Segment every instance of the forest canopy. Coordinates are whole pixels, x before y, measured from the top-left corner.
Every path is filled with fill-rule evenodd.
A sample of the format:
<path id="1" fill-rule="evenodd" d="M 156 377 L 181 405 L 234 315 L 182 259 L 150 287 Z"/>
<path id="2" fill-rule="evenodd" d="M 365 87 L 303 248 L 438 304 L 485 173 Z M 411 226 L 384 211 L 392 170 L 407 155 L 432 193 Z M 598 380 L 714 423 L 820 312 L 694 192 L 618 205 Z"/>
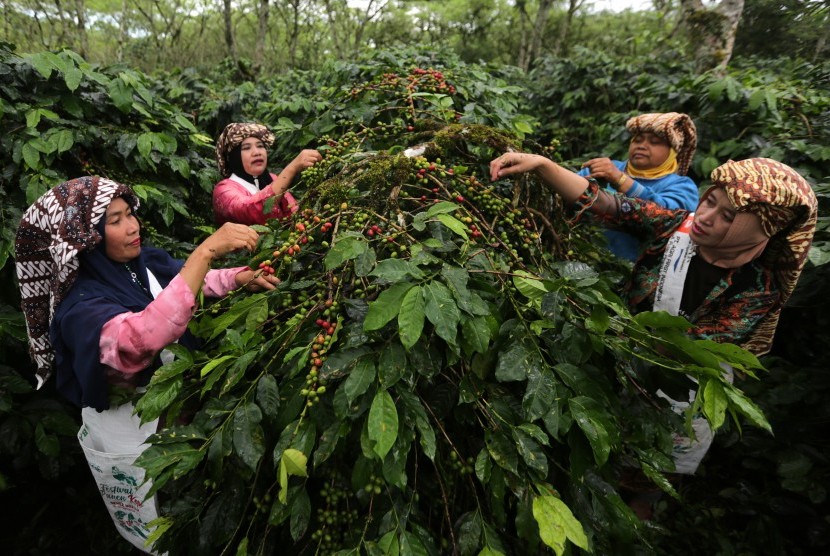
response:
<path id="1" fill-rule="evenodd" d="M 741 17 L 736 48 L 739 54 L 765 57 L 794 56 L 815 61 L 827 56 L 830 22 L 826 0 L 758 0 L 709 2 L 705 5 L 698 0 L 655 1 L 651 10 L 606 11 L 589 0 L 532 0 L 519 2 L 506 0 L 321 0 L 278 2 L 179 0 L 139 0 L 80 2 L 20 0 L 3 3 L 2 39 L 17 45 L 22 52 L 70 48 L 92 63 L 124 63 L 147 72 L 187 67 L 210 68 L 228 59 L 243 74 L 319 68 L 330 59 L 347 60 L 367 48 L 380 50 L 403 44 L 425 44 L 450 47 L 465 62 L 484 61 L 530 69 L 546 56 L 568 56 L 576 47 L 611 52 L 623 60 L 680 50 L 701 57 L 696 45 L 721 51 L 716 57 L 728 59 L 732 46 L 728 39 L 735 16 Z"/>

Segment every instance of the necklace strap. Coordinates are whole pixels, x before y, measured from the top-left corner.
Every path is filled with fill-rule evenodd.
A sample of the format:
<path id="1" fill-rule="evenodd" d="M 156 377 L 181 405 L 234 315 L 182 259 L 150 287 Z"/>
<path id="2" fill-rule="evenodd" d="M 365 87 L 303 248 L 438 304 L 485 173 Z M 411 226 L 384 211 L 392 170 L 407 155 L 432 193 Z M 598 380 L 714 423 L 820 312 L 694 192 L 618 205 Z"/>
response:
<path id="1" fill-rule="evenodd" d="M 124 263 L 124 266 L 131 278 L 132 282 L 136 285 L 150 297 L 153 297 L 149 290 L 146 288 L 139 278 L 136 272 L 130 267 L 128 263 Z"/>

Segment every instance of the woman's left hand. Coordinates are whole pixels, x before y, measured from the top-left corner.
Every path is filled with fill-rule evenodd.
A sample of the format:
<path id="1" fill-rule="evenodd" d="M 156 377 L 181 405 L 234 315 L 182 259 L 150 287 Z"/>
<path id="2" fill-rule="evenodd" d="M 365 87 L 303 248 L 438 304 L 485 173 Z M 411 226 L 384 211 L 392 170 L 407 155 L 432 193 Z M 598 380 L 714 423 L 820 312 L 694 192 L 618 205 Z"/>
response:
<path id="1" fill-rule="evenodd" d="M 595 178 L 601 180 L 612 183 L 618 183 L 622 173 L 616 166 L 610 158 L 594 158 L 589 160 L 582 165 L 582 168 L 588 168 L 590 173 L 589 177 Z"/>
<path id="2" fill-rule="evenodd" d="M 255 270 L 247 269 L 236 274 L 235 279 L 238 287 L 245 287 L 251 291 L 262 291 L 273 290 L 281 282 L 276 276 L 261 269 Z"/>

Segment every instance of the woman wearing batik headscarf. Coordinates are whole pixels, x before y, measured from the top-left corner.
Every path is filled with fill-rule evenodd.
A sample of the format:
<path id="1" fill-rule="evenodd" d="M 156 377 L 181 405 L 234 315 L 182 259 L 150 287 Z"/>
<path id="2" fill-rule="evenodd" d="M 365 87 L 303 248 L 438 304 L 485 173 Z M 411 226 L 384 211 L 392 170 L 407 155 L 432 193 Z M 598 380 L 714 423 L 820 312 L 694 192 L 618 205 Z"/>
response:
<path id="1" fill-rule="evenodd" d="M 666 208 L 694 210 L 698 203 L 698 188 L 692 179 L 687 176 L 696 148 L 697 141 L 696 128 L 690 117 L 681 113 L 672 112 L 643 114 L 628 119 L 626 129 L 631 135 L 628 160 L 624 161 L 612 160 L 608 158 L 594 158 L 584 163 L 578 174 L 606 183 L 609 190 L 618 192 L 628 197 L 648 200 Z M 605 231 L 609 248 L 615 255 L 634 262 L 640 254 L 640 244 L 637 238 L 624 232 L 609 229 Z"/>
<path id="2" fill-rule="evenodd" d="M 662 310 L 685 317 L 692 325 L 689 334 L 695 338 L 736 344 L 759 356 L 770 350 L 781 310 L 793 291 L 797 280 L 806 262 L 817 221 L 817 199 L 808 182 L 787 165 L 765 158 L 730 161 L 716 168 L 711 175 L 713 184 L 703 195 L 695 211 L 667 209 L 647 200 L 611 194 L 600 187 L 596 180 L 580 176 L 539 155 L 507 152 L 490 163 L 491 179 L 496 180 L 526 172 L 533 171 L 574 210 L 577 219 L 588 210 L 607 223 L 644 238 L 643 253 L 635 264 L 625 292 L 631 312 Z M 704 450 L 694 459 L 676 463 L 678 473 L 694 474 Z M 688 446 L 675 449 L 688 451 Z"/>
<path id="3" fill-rule="evenodd" d="M 288 217 L 297 209 L 296 201 L 289 191 L 290 184 L 298 174 L 323 158 L 317 150 L 305 149 L 277 175 L 268 170 L 268 148 L 273 144 L 274 136 L 266 126 L 254 123 L 231 123 L 225 127 L 217 142 L 216 153 L 219 171 L 223 179 L 215 187 L 213 193 L 213 208 L 217 223 L 234 222 L 245 224 L 264 224 L 267 219 Z M 273 206 L 266 214 L 266 202 L 273 198 Z"/>
<path id="4" fill-rule="evenodd" d="M 148 436 L 156 431 L 158 420 L 141 425 L 132 404 L 111 405 L 111 395 L 116 389 L 145 387 L 156 368 L 173 359 L 163 348 L 175 342 L 192 347 L 194 339 L 187 334 L 187 326 L 197 306 L 197 294 L 218 297 L 244 285 L 252 289 L 273 289 L 278 280 L 272 275 L 256 273 L 246 267 L 210 271 L 211 262 L 237 249 L 255 249 L 258 237 L 254 230 L 241 224 L 226 224 L 197 247 L 184 263 L 173 259 L 163 250 L 142 246 L 141 228 L 135 214 L 140 202 L 129 187 L 101 177 L 84 177 L 65 182 L 45 193 L 26 211 L 19 226 L 15 246 L 16 267 L 31 353 L 37 367 L 38 388 L 54 373 L 57 391 L 81 409 L 82 426 L 79 439 L 119 532 L 137 547 L 146 550 L 147 523 L 157 516 L 153 499 L 142 501 L 150 485 L 142 487 L 143 471 L 133 465 Z"/>

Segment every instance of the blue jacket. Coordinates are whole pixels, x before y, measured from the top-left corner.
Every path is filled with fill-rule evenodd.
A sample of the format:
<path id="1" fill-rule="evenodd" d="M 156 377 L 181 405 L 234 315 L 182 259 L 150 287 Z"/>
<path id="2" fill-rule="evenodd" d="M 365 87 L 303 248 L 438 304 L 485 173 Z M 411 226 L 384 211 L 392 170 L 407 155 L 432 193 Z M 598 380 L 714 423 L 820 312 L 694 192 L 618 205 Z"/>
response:
<path id="1" fill-rule="evenodd" d="M 637 198 L 648 200 L 669 209 L 682 209 L 693 211 L 697 208 L 699 200 L 698 187 L 690 177 L 672 173 L 660 178 L 654 179 L 636 179 L 631 187 L 624 195 L 628 197 Z M 640 247 L 638 240 L 629 234 L 615 230 L 605 230 L 604 233 L 608 241 L 609 249 L 618 257 L 633 261 L 639 257 Z M 617 161 L 612 161 L 617 168 L 623 172 L 627 161 Z M 577 173 L 582 176 L 587 176 L 590 172 L 588 168 L 583 168 Z M 620 194 L 609 185 L 607 189 L 613 193 Z"/>

